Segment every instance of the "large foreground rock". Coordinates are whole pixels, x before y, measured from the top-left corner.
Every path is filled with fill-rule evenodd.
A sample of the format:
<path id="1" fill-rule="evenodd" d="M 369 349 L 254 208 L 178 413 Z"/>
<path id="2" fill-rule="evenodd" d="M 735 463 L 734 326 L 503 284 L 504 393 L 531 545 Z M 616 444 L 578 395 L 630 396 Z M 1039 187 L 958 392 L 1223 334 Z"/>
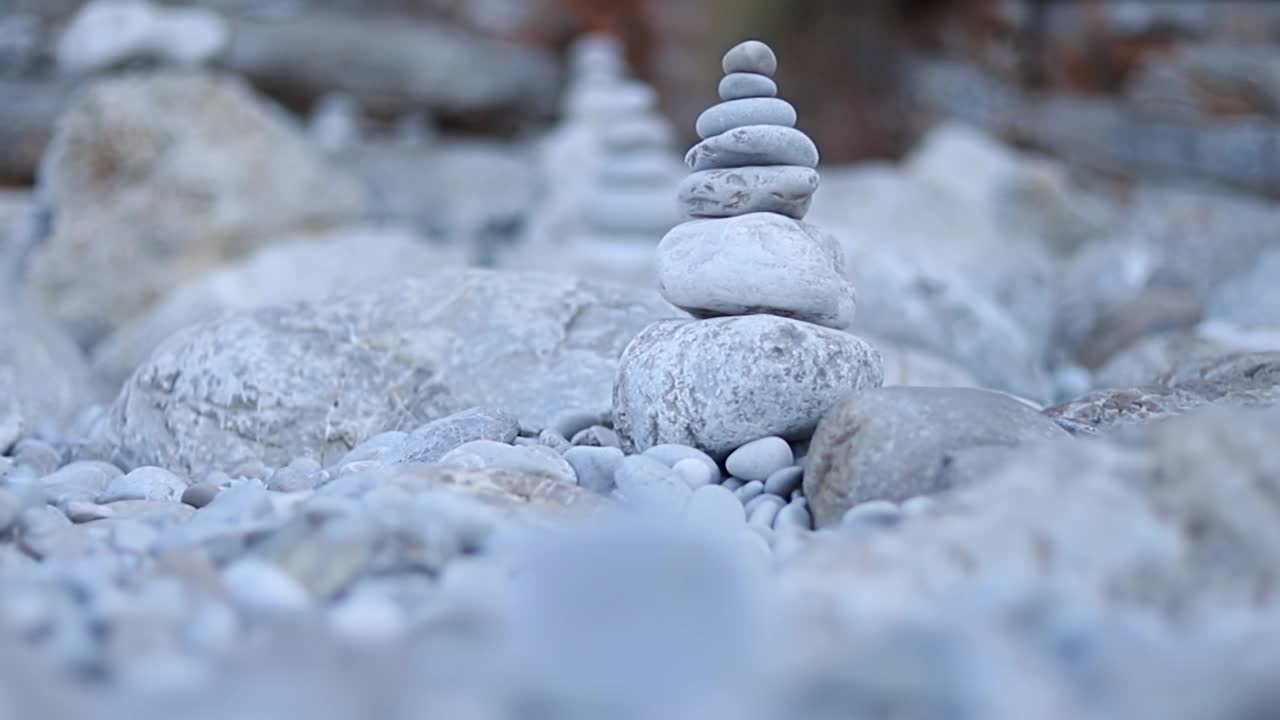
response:
<path id="1" fill-rule="evenodd" d="M 163 301 L 142 316 L 124 325 L 93 349 L 92 364 L 97 375 L 118 388 L 163 340 L 180 329 L 228 312 L 320 300 L 334 294 L 376 287 L 406 277 L 429 275 L 443 267 L 463 264 L 457 254 L 434 248 L 411 233 L 370 228 L 361 228 L 285 239 L 278 244 L 269 245 L 236 262 L 211 271 L 171 292 Z"/>
<path id="2" fill-rule="evenodd" d="M 818 528 L 837 522 L 852 505 L 871 500 L 900 500 L 948 489 L 942 482 L 942 464 L 949 452 L 972 447 L 1013 445 L 1068 437 L 1064 431 L 1029 405 L 1002 393 L 970 388 L 888 387 L 850 395 L 823 419 L 811 442 L 804 486 Z"/>
<path id="3" fill-rule="evenodd" d="M 329 463 L 377 432 L 415 429 L 428 421 L 477 405 L 511 412 L 527 425 L 544 428 L 554 414 L 572 408 L 606 412 L 619 357 L 627 342 L 648 323 L 680 314 L 653 294 L 587 282 L 567 276 L 476 271 L 443 272 L 317 303 L 243 313 L 188 329 L 168 339 L 132 377 L 113 407 L 112 430 L 133 460 L 195 474 L 255 458 L 277 465 L 305 454 Z"/>
<path id="4" fill-rule="evenodd" d="M 68 426 L 79 410 L 98 399 L 85 361 L 77 347 L 56 328 L 20 303 L 10 303 L 0 307 L 0 452 L 21 435 L 55 436 Z"/>
<path id="5" fill-rule="evenodd" d="M 751 440 L 773 435 L 796 439 L 808 436 L 830 408 L 849 392 L 880 386 L 883 381 L 882 361 L 877 351 L 857 336 L 804 322 L 770 315 L 752 315 L 695 321 L 669 321 L 650 326 L 628 346 L 620 364 L 614 395 L 614 424 L 628 449 L 641 452 L 655 445 L 673 443 L 694 446 L 720 458 Z"/>
<path id="6" fill-rule="evenodd" d="M 230 78 L 191 72 L 124 76 L 92 85 L 62 119 L 43 163 L 41 198 L 53 213 L 53 232 L 31 258 L 29 294 L 84 345 L 92 345 L 115 327 L 141 314 L 175 287 L 206 270 L 285 233 L 348 224 L 363 212 L 363 190 L 351 179 L 333 169 L 313 150 L 285 113 L 254 96 L 246 85 Z"/>

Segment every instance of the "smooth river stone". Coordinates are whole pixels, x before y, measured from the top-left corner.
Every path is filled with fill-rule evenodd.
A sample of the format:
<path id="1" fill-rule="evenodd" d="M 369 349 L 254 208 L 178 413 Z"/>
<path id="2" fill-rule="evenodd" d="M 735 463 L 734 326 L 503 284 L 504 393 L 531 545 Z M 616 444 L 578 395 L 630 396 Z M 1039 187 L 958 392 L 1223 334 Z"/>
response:
<path id="1" fill-rule="evenodd" d="M 837 329 L 847 328 L 853 321 L 856 304 L 855 288 L 845 276 L 843 251 L 838 241 L 817 227 L 772 213 L 755 213 L 734 218 L 689 221 L 673 228 L 659 244 L 656 260 L 660 293 L 671 303 L 698 317 L 763 313 L 797 319 Z"/>
<path id="2" fill-rule="evenodd" d="M 799 220 L 805 216 L 819 184 L 819 174 L 808 167 L 785 166 L 754 166 L 703 171 L 690 174 L 678 187 L 678 200 L 681 211 L 688 217 L 716 218 L 737 216 L 757 212 L 777 213 Z"/>
<path id="3" fill-rule="evenodd" d="M 700 115 L 696 122 L 696 130 L 700 137 L 704 139 L 741 127 L 756 125 L 773 125 L 787 127 L 794 127 L 797 120 L 796 110 L 789 102 L 776 98 L 746 98 L 723 102 L 710 107 Z"/>
<path id="4" fill-rule="evenodd" d="M 753 440 L 774 435 L 790 440 L 808 437 L 831 408 L 851 392 L 880 386 L 884 375 L 878 351 L 855 335 L 769 314 L 694 321 L 684 320 L 660 321 L 649 326 L 634 339 L 622 356 L 614 391 L 614 421 L 627 452 L 641 452 L 658 444 L 673 443 L 697 447 L 717 459 Z"/>
<path id="5" fill-rule="evenodd" d="M 707 138 L 690 149 L 685 160 L 690 169 L 696 172 L 706 170 L 752 166 L 792 165 L 808 168 L 816 168 L 820 159 L 817 147 L 809 137 L 797 129 L 778 125 L 749 125 Z"/>
<path id="6" fill-rule="evenodd" d="M 726 75 L 734 73 L 755 73 L 772 77 L 777 71 L 777 59 L 773 50 L 765 43 L 755 40 L 748 40 L 730 49 L 724 56 L 722 60 L 722 69 Z"/>
<path id="7" fill-rule="evenodd" d="M 719 84 L 719 94 L 722 100 L 726 101 L 747 98 L 755 98 L 776 97 L 778 90 L 776 82 L 767 76 L 755 73 L 732 73 L 724 77 Z"/>

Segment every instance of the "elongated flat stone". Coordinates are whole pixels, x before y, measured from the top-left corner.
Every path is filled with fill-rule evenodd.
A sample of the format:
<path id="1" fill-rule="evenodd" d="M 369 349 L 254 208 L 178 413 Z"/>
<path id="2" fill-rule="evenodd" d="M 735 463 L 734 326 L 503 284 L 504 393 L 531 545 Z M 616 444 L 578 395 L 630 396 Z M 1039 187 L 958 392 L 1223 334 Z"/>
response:
<path id="1" fill-rule="evenodd" d="M 776 97 L 778 90 L 776 82 L 769 77 L 758 73 L 740 72 L 726 75 L 721 81 L 718 89 L 721 99 L 727 101 L 748 98 L 767 98 Z"/>
<path id="2" fill-rule="evenodd" d="M 697 317 L 766 313 L 839 329 L 847 328 L 853 320 L 856 300 L 854 288 L 845 276 L 843 250 L 834 238 L 813 226 L 772 213 L 756 213 L 733 218 L 689 221 L 674 228 L 663 239 L 657 250 L 657 273 L 660 293 L 670 302 Z"/>
<path id="3" fill-rule="evenodd" d="M 695 172 L 706 170 L 750 166 L 790 165 L 816 169 L 819 162 L 819 154 L 816 146 L 810 138 L 802 132 L 793 128 L 774 125 L 752 125 L 738 128 L 706 139 L 694 146 L 686 155 L 686 164 Z"/>
<path id="4" fill-rule="evenodd" d="M 771 77 L 777 72 L 777 59 L 773 50 L 765 43 L 755 40 L 748 40 L 730 49 L 722 59 L 722 69 L 727 74 L 742 72 L 758 73 Z"/>
<path id="5" fill-rule="evenodd" d="M 819 174 L 811 168 L 792 166 L 749 166 L 696 172 L 689 175 L 678 187 L 679 206 L 684 216 L 692 218 L 710 218 L 731 217 L 757 212 L 773 212 L 799 220 L 807 213 L 813 196 L 819 185 Z"/>
<path id="6" fill-rule="evenodd" d="M 741 127 L 756 125 L 774 125 L 786 127 L 794 127 L 798 116 L 793 106 L 785 100 L 774 98 L 746 98 L 723 102 L 710 107 L 700 115 L 696 122 L 696 130 L 701 138 L 705 139 Z"/>

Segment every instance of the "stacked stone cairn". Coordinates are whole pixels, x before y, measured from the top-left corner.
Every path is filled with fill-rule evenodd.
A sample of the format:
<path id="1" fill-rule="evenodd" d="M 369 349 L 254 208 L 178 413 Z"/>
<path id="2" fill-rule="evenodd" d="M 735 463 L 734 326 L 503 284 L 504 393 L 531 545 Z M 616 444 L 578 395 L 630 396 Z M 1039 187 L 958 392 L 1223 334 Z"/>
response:
<path id="1" fill-rule="evenodd" d="M 766 44 L 750 40 L 731 49 L 723 59 L 722 102 L 702 114 L 695 127 L 703 140 L 690 150 L 685 161 L 693 172 L 678 189 L 679 205 L 688 220 L 668 232 L 657 249 L 657 277 L 663 297 L 695 318 L 660 321 L 643 330 L 624 351 L 614 389 L 614 422 L 626 451 L 639 453 L 658 445 L 677 444 L 696 447 L 719 461 L 752 442 L 770 437 L 803 444 L 829 409 L 849 393 L 883 385 L 881 355 L 865 341 L 845 331 L 854 317 L 855 290 L 846 278 L 843 253 L 834 237 L 802 221 L 818 183 L 818 152 L 813 142 L 797 128 L 795 108 L 776 96 L 776 56 Z"/>

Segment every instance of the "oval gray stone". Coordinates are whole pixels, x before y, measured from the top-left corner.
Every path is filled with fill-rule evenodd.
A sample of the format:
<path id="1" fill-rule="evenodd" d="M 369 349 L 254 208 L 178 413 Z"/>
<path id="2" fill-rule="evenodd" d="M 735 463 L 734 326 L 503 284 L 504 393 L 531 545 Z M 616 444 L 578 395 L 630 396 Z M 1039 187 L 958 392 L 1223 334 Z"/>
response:
<path id="1" fill-rule="evenodd" d="M 706 466 L 716 481 L 720 480 L 721 474 L 720 468 L 715 460 L 699 449 L 685 445 L 675 444 L 661 444 L 645 449 L 643 454 L 667 465 L 672 468 L 682 460 L 691 459 L 697 460 Z"/>
<path id="2" fill-rule="evenodd" d="M 693 492 L 673 470 L 657 460 L 642 456 L 634 455 L 625 458 L 618 466 L 614 477 L 618 491 L 628 503 L 640 508 L 666 514 L 678 512 L 684 507 Z"/>
<path id="3" fill-rule="evenodd" d="M 615 488 L 614 475 L 618 466 L 625 456 L 619 448 L 609 447 L 577 446 L 566 451 L 563 457 L 574 469 L 580 486 L 601 494 L 607 494 Z"/>
<path id="4" fill-rule="evenodd" d="M 732 452 L 726 459 L 726 469 L 736 477 L 749 481 L 765 481 L 775 472 L 791 465 L 794 459 L 790 445 L 781 437 L 771 436 L 748 442 Z"/>
<path id="5" fill-rule="evenodd" d="M 738 216 L 756 212 L 778 213 L 799 220 L 808 212 L 813 196 L 819 185 L 819 175 L 815 170 L 806 167 L 779 165 L 775 166 L 753 166 L 703 171 L 690 174 L 679 186 L 677 192 L 679 207 L 685 216 L 696 218 L 718 218 Z"/>
<path id="6" fill-rule="evenodd" d="M 748 98 L 776 97 L 779 88 L 773 79 L 763 74 L 748 72 L 735 72 L 724 76 L 719 85 L 718 91 L 721 99 L 725 101 Z"/>
<path id="7" fill-rule="evenodd" d="M 746 98 L 722 102 L 707 109 L 696 119 L 695 128 L 700 138 L 705 139 L 742 127 L 757 125 L 769 125 L 793 128 L 798 120 L 795 108 L 786 100 L 772 98 Z"/>
<path id="8" fill-rule="evenodd" d="M 408 463 L 436 463 L 449 452 L 466 443 L 481 440 L 486 440 L 507 444 L 512 443 L 520 431 L 516 417 L 496 408 L 476 407 L 432 421 L 408 433 L 402 440 L 382 461 L 393 464 Z"/>
<path id="9" fill-rule="evenodd" d="M 775 471 L 765 481 L 765 491 L 784 497 L 790 497 L 800 486 L 803 476 L 803 467 L 799 465 L 794 465 Z"/>
<path id="10" fill-rule="evenodd" d="M 812 168 L 818 167 L 820 157 L 817 147 L 806 134 L 794 128 L 775 125 L 751 125 L 737 128 L 703 140 L 688 151 L 685 160 L 690 169 L 694 171 L 749 166 L 791 165 Z"/>
<path id="11" fill-rule="evenodd" d="M 695 490 L 701 487 L 713 484 L 718 480 L 718 473 L 713 474 L 706 464 L 695 458 L 687 458 L 676 463 L 672 468 L 681 478 L 685 483 Z"/>
<path id="12" fill-rule="evenodd" d="M 812 530 L 812 518 L 804 498 L 799 498 L 790 502 L 777 512 L 772 527 L 776 530 L 783 530 L 789 528 L 796 528 L 804 530 Z"/>
<path id="13" fill-rule="evenodd" d="M 856 336 L 816 325 L 771 315 L 754 315 L 695 321 L 660 321 L 643 330 L 623 353 L 614 390 L 615 425 L 627 449 L 641 451 L 663 443 L 690 445 L 721 458 L 749 441 L 774 434 L 791 440 L 809 436 L 829 409 L 850 392 L 880 386 L 884 376 L 878 351 Z M 734 402 L 710 402 L 711 398 L 732 398 Z"/>
<path id="14" fill-rule="evenodd" d="M 766 313 L 840 329 L 850 326 L 854 318 L 857 294 L 845 274 L 844 252 L 835 238 L 816 227 L 772 213 L 755 213 L 735 218 L 690 221 L 673 228 L 658 245 L 656 269 L 660 293 L 671 303 L 697 317 Z"/>
<path id="15" fill-rule="evenodd" d="M 763 494 L 763 483 L 756 481 L 749 481 L 733 492 L 741 504 L 747 505 Z"/>
<path id="16" fill-rule="evenodd" d="M 812 440 L 803 486 L 818 528 L 837 523 L 848 509 L 864 501 L 882 499 L 898 501 L 947 489 L 943 463 L 948 453 L 975 446 L 1009 446 L 1070 436 L 1052 420 L 1009 394 L 979 389 L 894 386 L 849 395 L 823 419 Z"/>
<path id="17" fill-rule="evenodd" d="M 719 485 L 706 485 L 695 490 L 686 505 L 685 512 L 687 518 L 702 527 L 724 530 L 739 528 L 745 525 L 746 519 L 745 509 L 734 493 Z"/>
<path id="18" fill-rule="evenodd" d="M 726 74 L 739 73 L 756 73 L 771 77 L 777 72 L 777 59 L 773 50 L 766 44 L 757 40 L 747 40 L 733 47 L 722 58 L 722 69 Z"/>

